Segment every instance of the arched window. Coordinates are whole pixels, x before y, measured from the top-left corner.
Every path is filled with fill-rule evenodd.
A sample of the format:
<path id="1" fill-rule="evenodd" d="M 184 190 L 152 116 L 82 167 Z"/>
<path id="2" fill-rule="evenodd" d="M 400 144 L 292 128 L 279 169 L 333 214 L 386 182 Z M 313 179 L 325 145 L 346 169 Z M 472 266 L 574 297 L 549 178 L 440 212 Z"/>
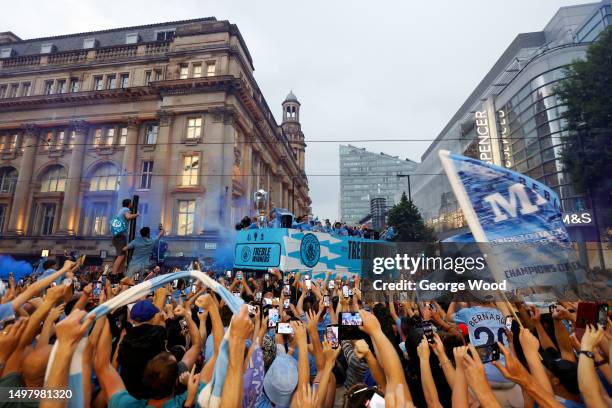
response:
<path id="1" fill-rule="evenodd" d="M 118 190 L 119 186 L 118 180 L 119 176 L 119 172 L 115 165 L 109 163 L 102 165 L 95 170 L 92 175 L 90 182 L 90 186 L 89 191 L 114 191 Z"/>
<path id="2" fill-rule="evenodd" d="M 2 167 L 0 170 L 0 193 L 14 193 L 18 176 L 17 170 L 12 167 Z"/>
<path id="3" fill-rule="evenodd" d="M 59 165 L 54 165 L 47 169 L 47 171 L 42 175 L 41 180 L 41 185 L 40 192 L 61 192 L 65 191 L 66 181 L 67 177 L 67 173 L 65 168 Z"/>

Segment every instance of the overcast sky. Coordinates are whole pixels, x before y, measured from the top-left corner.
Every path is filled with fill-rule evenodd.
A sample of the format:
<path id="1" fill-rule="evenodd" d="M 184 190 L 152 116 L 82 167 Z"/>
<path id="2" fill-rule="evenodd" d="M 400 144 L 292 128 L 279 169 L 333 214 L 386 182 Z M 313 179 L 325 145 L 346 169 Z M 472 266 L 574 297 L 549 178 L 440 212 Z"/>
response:
<path id="1" fill-rule="evenodd" d="M 585 2 L 580 0 L 473 0 L 407 1 L 318 0 L 298 1 L 276 0 L 185 0 L 181 1 L 135 0 L 64 0 L 40 1 L 20 0 L 3 3 L 0 15 L 0 31 L 12 31 L 23 39 L 209 16 L 237 24 L 254 60 L 256 80 L 280 124 L 280 105 L 291 88 L 302 104 L 301 121 L 307 142 L 306 171 L 309 176 L 314 215 L 335 219 L 338 213 L 338 177 L 323 177 L 316 174 L 338 175 L 338 143 L 315 142 L 323 140 L 404 139 L 434 139 L 516 35 L 521 32 L 540 31 L 559 7 Z M 391 142 L 361 143 L 353 140 L 353 145 L 418 161 L 430 142 Z"/>

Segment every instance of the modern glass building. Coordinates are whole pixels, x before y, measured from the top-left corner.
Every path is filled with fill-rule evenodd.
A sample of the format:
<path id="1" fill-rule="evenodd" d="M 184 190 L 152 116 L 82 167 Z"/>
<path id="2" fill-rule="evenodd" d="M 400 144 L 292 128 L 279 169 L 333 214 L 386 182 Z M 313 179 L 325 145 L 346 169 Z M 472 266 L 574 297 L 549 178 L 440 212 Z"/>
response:
<path id="1" fill-rule="evenodd" d="M 433 226 L 441 239 L 467 230 L 466 224 L 441 167 L 437 151 L 444 149 L 494 163 L 523 173 L 552 187 L 561 199 L 564 213 L 590 211 L 590 201 L 574 191 L 560 161 L 561 143 L 565 125 L 562 115 L 565 109 L 554 94 L 555 85 L 565 76 L 564 68 L 575 59 L 584 58 L 587 48 L 612 21 L 612 0 L 605 0 L 600 2 L 560 8 L 542 31 L 519 34 L 503 53 L 495 64 L 445 127 L 423 156 L 413 183 L 413 198 L 427 222 Z M 567 225 L 572 237 L 578 241 L 596 240 L 596 232 L 592 225 Z"/>
<path id="2" fill-rule="evenodd" d="M 368 151 L 364 148 L 360 148 L 349 145 L 340 145 L 339 151 L 340 163 L 340 219 L 350 224 L 356 224 L 370 213 L 370 198 L 385 198 L 387 207 L 391 207 L 398 202 L 403 192 L 408 191 L 408 178 L 404 177 L 414 172 L 418 164 L 408 159 L 401 159 L 397 156 L 392 156 L 382 153 L 376 153 Z"/>

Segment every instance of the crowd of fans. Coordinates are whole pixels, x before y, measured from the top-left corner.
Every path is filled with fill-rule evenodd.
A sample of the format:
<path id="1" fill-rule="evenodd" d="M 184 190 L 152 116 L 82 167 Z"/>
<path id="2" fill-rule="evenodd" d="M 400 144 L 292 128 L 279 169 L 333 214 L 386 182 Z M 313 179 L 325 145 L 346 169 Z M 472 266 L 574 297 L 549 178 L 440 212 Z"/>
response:
<path id="1" fill-rule="evenodd" d="M 612 328 L 605 314 L 586 324 L 578 311 L 585 304 L 563 302 L 545 307 L 528 303 L 422 302 L 396 299 L 391 292 L 385 292 L 385 301 L 369 301 L 362 294 L 360 279 L 326 275 L 323 279 L 278 271 L 207 273 L 245 304 L 234 314 L 221 296 L 191 279 L 177 279 L 132 303 L 119 307 L 98 319 L 89 311 L 142 282 L 172 271 L 151 265 L 150 258 L 164 233 L 162 227 L 154 238 L 148 226 L 141 229 L 139 237 L 128 241 L 126 223 L 139 215 L 132 213 L 130 200 L 123 200 L 113 240 L 118 255 L 111 268 L 83 268 L 83 258 L 66 260 L 58 271 L 56 261 L 47 258 L 34 274 L 17 281 L 10 275 L 0 303 L 0 390 L 26 388 L 71 389 L 79 407 L 198 407 L 198 395 L 217 372 L 225 373 L 220 407 L 374 407 L 611 407 L 612 371 L 608 362 L 612 348 Z M 350 236 L 370 237 L 368 228 L 354 228 L 341 223 L 312 221 L 304 215 L 291 222 L 293 228 Z M 70 362 L 84 336 L 86 345 L 82 352 L 82 385 L 69 382 Z M 265 223 L 246 217 L 236 228 L 279 227 L 280 217 L 273 213 Z M 0 401 L 0 406 L 39 406 L 39 401 Z M 41 407 L 63 406 L 67 401 L 40 400 Z M 591 304 L 587 310 L 603 310 L 607 305 Z M 127 268 L 127 250 L 133 251 Z M 384 240 L 394 233 L 386 230 Z M 201 269 L 196 261 L 191 268 Z"/>
<path id="2" fill-rule="evenodd" d="M 82 406 L 141 407 L 197 407 L 198 394 L 211 379 L 225 334 L 228 348 L 227 370 L 220 403 L 222 407 L 536 407 L 609 407 L 612 375 L 608 361 L 612 347 L 612 326 L 587 326 L 584 331 L 577 330 L 577 304 L 561 302 L 546 310 L 527 304 L 456 302 L 441 304 L 434 302 L 399 301 L 388 292 L 386 302 L 367 302 L 360 290 L 360 280 L 326 276 L 324 280 L 272 270 L 258 275 L 230 271 L 214 278 L 246 303 L 233 315 L 221 298 L 196 281 L 178 279 L 132 304 L 122 307 L 95 321 L 85 313 L 142 281 L 165 272 L 157 267 L 136 272 L 127 280 L 109 271 L 83 272 L 80 261 L 68 261 L 56 272 L 50 263 L 45 273 L 15 282 L 11 276 L 0 306 L 0 387 L 25 387 L 68 388 L 69 363 L 82 336 L 88 335 L 83 357 L 83 385 L 72 398 L 83 398 Z M 66 402 L 42 400 L 40 406 L 58 406 Z M 56 344 L 55 359 L 48 368 L 52 345 Z M 21 406 L 34 406 L 38 403 L 20 402 Z M 1 406 L 12 406 L 16 403 L 0 402 Z"/>
<path id="3" fill-rule="evenodd" d="M 335 236 L 344 237 L 353 236 L 368 239 L 392 241 L 395 236 L 395 232 L 392 226 L 388 227 L 381 233 L 371 228 L 366 224 L 357 226 L 353 226 L 344 222 L 337 221 L 332 224 L 330 220 L 326 219 L 322 221 L 317 218 L 312 219 L 310 215 L 302 215 L 295 218 L 290 213 L 290 218 L 286 226 L 302 231 L 322 232 L 331 234 Z M 263 220 L 258 217 L 253 217 L 245 216 L 236 226 L 236 230 L 248 229 L 271 228 L 280 228 L 284 226 L 282 218 L 282 212 L 276 209 L 270 212 Z"/>

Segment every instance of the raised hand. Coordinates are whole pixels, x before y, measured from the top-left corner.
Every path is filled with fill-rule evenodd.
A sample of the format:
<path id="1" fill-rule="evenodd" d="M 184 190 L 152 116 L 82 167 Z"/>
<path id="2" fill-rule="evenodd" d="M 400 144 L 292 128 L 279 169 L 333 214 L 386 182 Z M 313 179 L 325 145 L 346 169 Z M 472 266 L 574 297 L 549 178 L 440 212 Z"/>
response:
<path id="1" fill-rule="evenodd" d="M 540 344 L 537 338 L 526 328 L 521 328 L 519 335 L 519 341 L 526 355 L 528 353 L 537 354 L 540 347 Z"/>
<path id="2" fill-rule="evenodd" d="M 380 322 L 378 320 L 374 315 L 362 309 L 358 311 L 362 319 L 363 324 L 361 327 L 362 330 L 371 335 L 377 331 L 381 330 Z"/>
<path id="3" fill-rule="evenodd" d="M 291 321 L 291 326 L 293 330 L 296 342 L 300 347 L 304 347 L 307 345 L 307 341 L 306 330 L 304 324 L 300 321 Z"/>
<path id="4" fill-rule="evenodd" d="M 341 350 L 341 347 L 333 348 L 329 342 L 325 340 L 322 344 L 323 348 L 323 355 L 326 363 L 328 363 L 336 360 Z"/>
<path id="5" fill-rule="evenodd" d="M 365 340 L 360 339 L 360 340 L 355 341 L 354 346 L 353 346 L 355 354 L 358 358 L 362 359 L 367 355 L 370 350 L 368 344 Z"/>
<path id="6" fill-rule="evenodd" d="M 498 361 L 494 361 L 493 363 L 500 371 L 506 378 L 518 384 L 523 384 L 529 380 L 530 375 L 528 371 L 514 355 L 502 344 L 498 342 L 499 349 L 504 354 L 506 362 L 505 366 Z"/>
<path id="7" fill-rule="evenodd" d="M 604 334 L 604 331 L 602 327 L 598 325 L 597 329 L 591 325 L 587 325 L 581 341 L 581 350 L 586 351 L 590 351 L 592 352 L 602 339 Z"/>
<path id="8" fill-rule="evenodd" d="M 254 328 L 254 324 L 249 317 L 248 307 L 245 303 L 241 307 L 239 312 L 233 316 L 230 327 L 230 336 L 235 339 L 245 340 L 251 337 L 252 332 Z"/>
<path id="9" fill-rule="evenodd" d="M 426 337 L 424 336 L 423 335 L 422 339 L 417 348 L 417 353 L 420 359 L 428 361 L 430 356 L 430 349 L 429 344 Z"/>
<path id="10" fill-rule="evenodd" d="M 96 317 L 92 314 L 85 318 L 87 312 L 80 310 L 74 310 L 63 320 L 56 325 L 56 337 L 60 343 L 75 347 Z"/>

